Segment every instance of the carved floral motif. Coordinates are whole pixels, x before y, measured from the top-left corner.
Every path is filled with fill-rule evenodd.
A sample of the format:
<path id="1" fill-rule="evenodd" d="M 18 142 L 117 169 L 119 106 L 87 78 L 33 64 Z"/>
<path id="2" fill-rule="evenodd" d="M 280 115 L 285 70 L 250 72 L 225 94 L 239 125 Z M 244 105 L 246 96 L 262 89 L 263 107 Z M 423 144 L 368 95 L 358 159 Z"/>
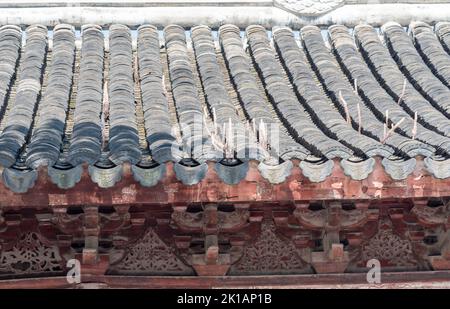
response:
<path id="1" fill-rule="evenodd" d="M 377 259 L 388 264 L 386 266 L 415 267 L 419 264 L 413 253 L 412 245 L 410 241 L 403 239 L 394 232 L 391 221 L 385 218 L 380 223 L 378 232 L 363 246 L 362 253 L 362 260 L 365 261 L 372 259 Z"/>
<path id="2" fill-rule="evenodd" d="M 310 271 L 306 264 L 299 255 L 299 251 L 292 242 L 288 242 L 281 239 L 275 232 L 276 228 L 272 221 L 266 220 L 262 222 L 261 233 L 254 243 L 247 246 L 242 257 L 231 269 L 231 274 L 237 274 L 241 275 L 252 274 L 293 273 L 304 273 Z"/>
<path id="3" fill-rule="evenodd" d="M 189 275 L 194 273 L 191 268 L 187 266 L 177 257 L 173 248 L 166 245 L 158 236 L 153 229 L 150 228 L 146 233 L 142 239 L 130 247 L 128 252 L 124 258 L 110 269 L 110 272 L 117 273 L 127 273 L 132 274 L 136 273 L 158 275 L 168 275 L 172 274 L 181 275 Z"/>
<path id="4" fill-rule="evenodd" d="M 55 246 L 48 246 L 41 240 L 39 235 L 33 232 L 29 232 L 21 235 L 14 246 L 9 250 L 1 252 L 0 257 L 0 274 L 13 274 L 17 275 L 26 274 L 32 274 L 48 272 L 57 272 L 62 271 L 61 258 L 58 248 Z"/>

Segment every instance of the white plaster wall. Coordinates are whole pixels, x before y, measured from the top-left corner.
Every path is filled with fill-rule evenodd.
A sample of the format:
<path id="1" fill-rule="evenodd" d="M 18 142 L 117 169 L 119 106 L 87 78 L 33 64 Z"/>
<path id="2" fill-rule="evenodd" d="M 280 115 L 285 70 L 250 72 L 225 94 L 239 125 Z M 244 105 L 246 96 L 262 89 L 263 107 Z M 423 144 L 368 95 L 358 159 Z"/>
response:
<path id="1" fill-rule="evenodd" d="M 78 26 L 88 23 L 107 25 L 114 23 L 122 23 L 131 26 L 135 26 L 145 23 L 150 23 L 161 27 L 172 23 L 176 23 L 186 27 L 202 24 L 206 24 L 212 27 L 217 27 L 226 23 L 232 23 L 242 27 L 252 24 L 261 24 L 267 27 L 285 25 L 297 28 L 307 24 L 323 25 L 342 24 L 352 26 L 362 23 L 368 23 L 377 26 L 393 19 L 403 25 L 407 25 L 414 20 L 420 20 L 431 23 L 438 21 L 450 21 L 450 3 L 428 4 L 365 4 L 345 5 L 326 14 L 316 17 L 299 16 L 276 7 L 266 5 L 259 0 L 253 0 L 259 3 L 236 6 L 235 0 L 230 6 L 223 2 L 221 7 L 207 5 L 204 3 L 200 6 L 139 6 L 135 7 L 117 6 L 78 6 L 72 0 L 69 4 L 74 6 L 49 7 L 44 5 L 28 7 L 22 5 L 8 6 L 3 2 L 0 11 L 0 24 L 10 24 L 27 25 L 37 23 L 52 26 L 58 23 L 68 23 Z"/>

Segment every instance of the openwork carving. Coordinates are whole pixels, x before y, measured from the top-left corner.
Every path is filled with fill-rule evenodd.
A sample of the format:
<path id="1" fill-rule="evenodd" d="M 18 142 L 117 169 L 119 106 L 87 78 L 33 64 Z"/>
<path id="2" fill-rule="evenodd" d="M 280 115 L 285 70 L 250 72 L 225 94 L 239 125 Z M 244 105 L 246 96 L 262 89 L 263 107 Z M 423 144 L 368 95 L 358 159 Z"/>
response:
<path id="1" fill-rule="evenodd" d="M 243 256 L 236 264 L 231 267 L 230 273 L 234 275 L 261 274 L 299 273 L 305 273 L 311 270 L 299 255 L 299 250 L 291 243 L 283 240 L 275 234 L 276 227 L 272 221 L 266 220 L 262 222 L 261 233 L 255 242 L 246 247 Z"/>
<path id="2" fill-rule="evenodd" d="M 411 242 L 395 234 L 390 220 L 386 218 L 381 220 L 377 234 L 374 235 L 367 244 L 363 245 L 362 254 L 362 260 L 365 261 L 372 259 L 378 259 L 383 264 L 387 266 L 408 267 L 415 267 L 419 264 L 415 256 L 414 256 Z"/>
<path id="3" fill-rule="evenodd" d="M 299 15 L 311 16 L 315 16 L 319 15 L 324 14 L 344 4 L 346 0 L 275 0 L 275 4 L 280 7 L 287 10 Z"/>
<path id="4" fill-rule="evenodd" d="M 9 250 L 1 252 L 0 257 L 0 275 L 6 275 L 10 274 L 17 275 L 26 275 L 50 272 L 59 272 L 63 270 L 62 265 L 62 260 L 58 248 L 55 246 L 49 246 L 45 244 L 37 233 L 29 232 L 21 235 L 14 246 Z"/>
<path id="5" fill-rule="evenodd" d="M 189 275 L 193 274 L 193 270 L 187 266 L 176 256 L 174 248 L 168 246 L 161 240 L 151 227 L 146 233 L 142 239 L 129 248 L 128 252 L 124 258 L 110 269 L 109 273 L 157 275 Z"/>

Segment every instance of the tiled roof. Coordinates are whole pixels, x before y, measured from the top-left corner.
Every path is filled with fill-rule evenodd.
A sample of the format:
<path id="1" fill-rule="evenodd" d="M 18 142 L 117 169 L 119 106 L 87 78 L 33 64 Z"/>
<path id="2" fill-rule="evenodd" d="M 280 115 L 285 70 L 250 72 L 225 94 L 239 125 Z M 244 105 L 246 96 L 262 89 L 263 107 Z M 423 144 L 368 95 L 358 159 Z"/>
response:
<path id="1" fill-rule="evenodd" d="M 450 23 L 438 23 L 434 28 L 422 22 L 412 23 L 408 30 L 391 21 L 378 30 L 366 24 L 352 29 L 337 25 L 322 30 L 314 26 L 306 26 L 299 31 L 280 26 L 269 30 L 253 24 L 242 31 L 234 25 L 225 25 L 213 32 L 206 25 L 188 29 L 171 24 L 161 31 L 150 25 L 142 25 L 135 32 L 122 25 L 114 25 L 105 30 L 95 24 L 83 26 L 79 39 L 73 26 L 61 24 L 50 31 L 45 26 L 33 25 L 22 32 L 18 26 L 2 26 L 0 32 L 0 164 L 3 168 L 2 183 L 16 192 L 25 192 L 34 184 L 38 172 L 48 172 L 53 182 L 61 188 L 74 187 L 86 165 L 93 180 L 103 187 L 114 186 L 123 164 L 131 164 L 136 179 L 144 186 L 153 185 L 165 175 L 151 171 L 172 160 L 177 179 L 188 185 L 198 183 L 205 175 L 208 161 L 216 161 L 216 171 L 225 183 L 236 184 L 246 176 L 248 159 L 260 161 L 260 173 L 272 183 L 282 182 L 290 173 L 293 158 L 298 160 L 303 173 L 313 182 L 323 181 L 330 174 L 334 164 L 341 164 L 347 176 L 360 181 L 373 171 L 374 157 L 380 157 L 387 173 L 394 179 L 403 179 L 413 170 L 418 158 L 424 158 L 424 170 L 437 178 L 450 178 Z"/>

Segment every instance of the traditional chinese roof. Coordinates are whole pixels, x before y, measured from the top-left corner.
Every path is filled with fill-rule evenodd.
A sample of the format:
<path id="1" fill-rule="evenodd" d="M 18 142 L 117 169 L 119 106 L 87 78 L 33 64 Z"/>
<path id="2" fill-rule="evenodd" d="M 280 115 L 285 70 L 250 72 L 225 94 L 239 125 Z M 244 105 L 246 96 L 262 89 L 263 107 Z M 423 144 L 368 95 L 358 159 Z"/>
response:
<path id="1" fill-rule="evenodd" d="M 171 163 L 177 180 L 188 186 L 201 182 L 211 166 L 223 183 L 236 184 L 246 177 L 250 162 L 257 162 L 259 174 L 272 184 L 284 182 L 297 163 L 304 177 L 313 182 L 322 182 L 330 176 L 335 165 L 339 164 L 348 179 L 365 180 L 373 171 L 377 161 L 381 161 L 386 173 L 395 180 L 404 179 L 417 169 L 437 179 L 450 178 L 450 70 L 450 23 L 439 23 L 434 27 L 422 22 L 413 23 L 406 29 L 391 21 L 379 29 L 364 24 L 351 29 L 337 24 L 326 29 L 310 26 L 294 31 L 286 27 L 267 29 L 257 25 L 248 26 L 244 31 L 233 25 L 225 25 L 213 31 L 205 25 L 187 29 L 173 24 L 161 29 L 146 24 L 133 31 L 123 25 L 113 25 L 104 29 L 96 25 L 84 25 L 79 32 L 69 25 L 61 24 L 51 29 L 38 25 L 29 26 L 24 32 L 17 25 L 0 27 L 0 164 L 3 169 L 2 184 L 15 192 L 25 192 L 33 186 L 41 173 L 48 173 L 50 181 L 63 190 L 74 187 L 85 170 L 100 187 L 112 187 L 120 180 L 124 164 L 130 166 L 135 180 L 144 186 L 154 186 L 165 177 L 165 165 Z"/>

